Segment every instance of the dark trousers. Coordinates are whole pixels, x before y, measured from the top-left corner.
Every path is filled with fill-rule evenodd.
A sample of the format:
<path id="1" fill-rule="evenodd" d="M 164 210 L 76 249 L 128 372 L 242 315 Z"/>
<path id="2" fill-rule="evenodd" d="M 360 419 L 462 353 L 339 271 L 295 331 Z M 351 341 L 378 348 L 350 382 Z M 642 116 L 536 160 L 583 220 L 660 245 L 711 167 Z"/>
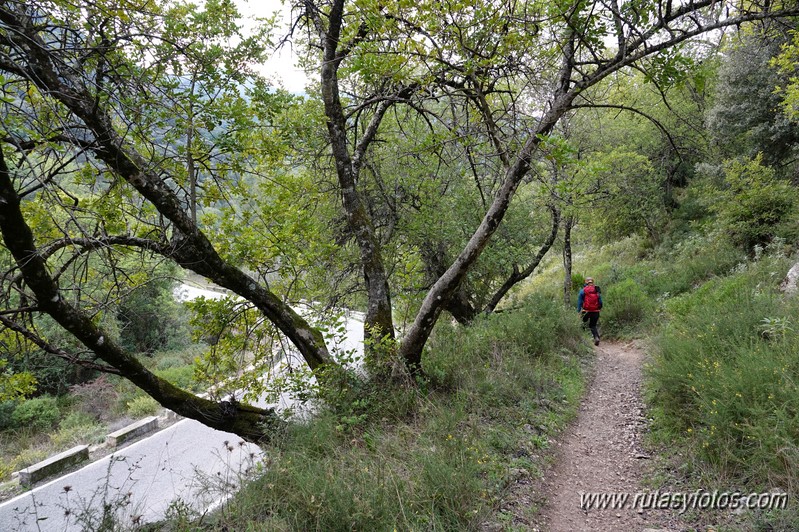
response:
<path id="1" fill-rule="evenodd" d="M 592 312 L 582 312 L 582 319 L 583 323 L 587 323 L 590 330 L 594 339 L 598 339 L 600 338 L 597 326 L 600 314 L 599 310 Z"/>

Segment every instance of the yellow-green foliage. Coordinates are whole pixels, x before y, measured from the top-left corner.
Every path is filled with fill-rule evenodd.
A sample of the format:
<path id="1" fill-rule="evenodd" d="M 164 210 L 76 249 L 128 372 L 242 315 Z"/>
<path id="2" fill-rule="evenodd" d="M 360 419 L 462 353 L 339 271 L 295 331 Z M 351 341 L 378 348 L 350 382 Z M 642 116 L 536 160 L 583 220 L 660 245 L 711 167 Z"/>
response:
<path id="1" fill-rule="evenodd" d="M 728 161 L 724 168 L 727 187 L 718 194 L 719 201 L 715 202 L 714 209 L 718 214 L 718 222 L 723 229 L 728 232 L 733 242 L 748 251 L 757 246 L 765 246 L 776 237 L 787 239 L 793 241 L 799 233 L 797 229 L 797 201 L 799 197 L 796 188 L 786 181 L 777 179 L 773 169 L 762 164 L 762 156 L 758 155 L 753 161 Z"/>
<path id="2" fill-rule="evenodd" d="M 127 410 L 129 415 L 133 417 L 142 417 L 154 415 L 161 406 L 151 397 L 146 395 L 142 395 L 132 400 L 127 403 Z"/>

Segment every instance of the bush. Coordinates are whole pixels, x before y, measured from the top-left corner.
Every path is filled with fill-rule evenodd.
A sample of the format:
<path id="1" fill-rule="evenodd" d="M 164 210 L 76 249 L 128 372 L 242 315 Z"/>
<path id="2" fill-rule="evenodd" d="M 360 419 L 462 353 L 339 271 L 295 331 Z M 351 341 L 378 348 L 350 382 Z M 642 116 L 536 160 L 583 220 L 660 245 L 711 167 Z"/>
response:
<path id="1" fill-rule="evenodd" d="M 17 403 L 14 401 L 2 401 L 0 404 L 0 431 L 13 427 L 14 423 L 13 418 L 13 414 L 16 408 Z"/>
<path id="2" fill-rule="evenodd" d="M 190 390 L 197 390 L 198 384 L 194 378 L 194 370 L 193 366 L 182 366 L 178 367 L 172 367 L 165 369 L 155 371 L 156 375 L 167 380 L 171 383 L 183 389 Z"/>
<path id="3" fill-rule="evenodd" d="M 60 422 L 58 431 L 50 436 L 51 444 L 59 448 L 65 448 L 80 444 L 87 444 L 94 443 L 100 440 L 106 432 L 104 426 L 97 423 L 94 417 L 81 411 L 77 411 L 71 413 Z"/>
<path id="4" fill-rule="evenodd" d="M 725 230 L 729 232 L 734 243 L 740 246 L 747 252 L 752 252 L 756 246 L 764 247 L 776 237 L 794 241 L 798 234 L 796 224 L 797 191 L 790 183 L 777 179 L 772 168 L 761 165 L 762 158 L 759 154 L 756 159 L 747 162 L 731 161 L 725 166 L 726 183 L 730 188 L 720 195 L 721 200 L 714 207 L 719 216 L 719 220 Z"/>
<path id="5" fill-rule="evenodd" d="M 103 375 L 90 382 L 83 384 L 70 387 L 70 394 L 75 404 L 74 408 L 93 417 L 95 419 L 102 421 L 108 421 L 114 417 L 115 413 L 115 406 L 118 400 L 119 395 L 114 380 L 121 380 L 107 375 Z"/>
<path id="6" fill-rule="evenodd" d="M 74 411 L 67 415 L 59 424 L 59 429 L 64 430 L 72 429 L 78 427 L 82 427 L 96 424 L 96 421 L 94 417 L 82 411 Z"/>
<path id="7" fill-rule="evenodd" d="M 166 356 L 157 360 L 156 366 L 156 370 L 165 370 L 178 367 L 185 366 L 186 362 L 181 357 L 175 356 Z"/>
<path id="8" fill-rule="evenodd" d="M 43 432 L 51 429 L 60 418 L 60 411 L 55 397 L 45 395 L 40 397 L 26 400 L 20 403 L 14 411 L 12 415 L 12 422 L 14 427 L 18 428 L 31 427 L 33 430 Z"/>
<path id="9" fill-rule="evenodd" d="M 652 297 L 645 293 L 641 286 L 635 281 L 628 278 L 618 283 L 609 285 L 603 293 L 603 308 L 601 316 L 604 333 L 612 336 L 621 334 L 625 332 L 629 332 L 638 326 L 646 322 L 653 314 L 655 307 Z"/>
<path id="10" fill-rule="evenodd" d="M 150 396 L 143 395 L 138 397 L 127 403 L 127 409 L 128 413 L 131 417 L 138 418 L 155 415 L 160 410 L 160 405 Z"/>

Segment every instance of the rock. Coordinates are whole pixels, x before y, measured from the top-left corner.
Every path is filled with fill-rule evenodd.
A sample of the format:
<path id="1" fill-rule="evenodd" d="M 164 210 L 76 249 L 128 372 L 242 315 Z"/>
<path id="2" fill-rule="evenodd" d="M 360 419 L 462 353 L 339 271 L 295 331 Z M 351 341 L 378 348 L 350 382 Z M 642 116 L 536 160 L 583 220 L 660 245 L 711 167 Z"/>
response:
<path id="1" fill-rule="evenodd" d="M 780 286 L 781 291 L 787 295 L 795 295 L 799 290 L 799 261 L 788 271 L 786 277 L 783 281 Z"/>
<path id="2" fill-rule="evenodd" d="M 742 515 L 748 511 L 748 506 L 747 508 L 748 501 L 748 497 L 742 497 L 740 500 L 740 506 L 733 511 L 734 516 L 735 515 Z"/>

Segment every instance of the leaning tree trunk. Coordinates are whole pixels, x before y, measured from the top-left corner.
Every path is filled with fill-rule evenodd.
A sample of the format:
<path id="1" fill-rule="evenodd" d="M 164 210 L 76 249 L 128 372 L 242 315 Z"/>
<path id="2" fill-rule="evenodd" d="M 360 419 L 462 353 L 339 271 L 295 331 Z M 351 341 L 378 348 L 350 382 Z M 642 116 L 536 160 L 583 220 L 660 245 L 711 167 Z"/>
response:
<path id="1" fill-rule="evenodd" d="M 563 257 L 564 275 L 563 284 L 564 302 L 567 308 L 571 308 L 572 274 L 572 260 L 571 237 L 571 230 L 575 224 L 575 220 L 573 216 L 568 216 L 564 222 L 564 240 Z"/>
<path id="2" fill-rule="evenodd" d="M 5 246 L 11 253 L 26 283 L 36 297 L 35 309 L 47 314 L 102 360 L 165 407 L 185 417 L 197 420 L 210 427 L 236 434 L 249 441 L 257 442 L 268 438 L 272 429 L 282 422 L 272 409 L 267 410 L 231 401 L 216 402 L 196 396 L 179 388 L 151 372 L 113 340 L 108 333 L 96 325 L 88 315 L 70 304 L 62 297 L 57 283 L 49 273 L 45 259 L 39 252 L 34 241 L 33 233 L 23 217 L 20 199 L 15 189 L 1 149 L 0 150 L 0 230 Z"/>
<path id="3" fill-rule="evenodd" d="M 558 87 L 551 106 L 541 119 L 518 153 L 513 163 L 507 170 L 501 185 L 477 229 L 453 263 L 432 287 L 423 301 L 414 321 L 407 330 L 399 350 L 401 356 L 412 372 L 416 372 L 421 368 L 422 351 L 442 310 L 443 303 L 450 299 L 472 266 L 480 256 L 503 219 L 519 185 L 531 166 L 533 154 L 537 151 L 542 141 L 553 129 L 557 123 L 569 109 L 579 91 L 570 90 L 570 76 L 573 68 L 574 34 L 564 47 L 564 62 L 559 76 Z"/>

